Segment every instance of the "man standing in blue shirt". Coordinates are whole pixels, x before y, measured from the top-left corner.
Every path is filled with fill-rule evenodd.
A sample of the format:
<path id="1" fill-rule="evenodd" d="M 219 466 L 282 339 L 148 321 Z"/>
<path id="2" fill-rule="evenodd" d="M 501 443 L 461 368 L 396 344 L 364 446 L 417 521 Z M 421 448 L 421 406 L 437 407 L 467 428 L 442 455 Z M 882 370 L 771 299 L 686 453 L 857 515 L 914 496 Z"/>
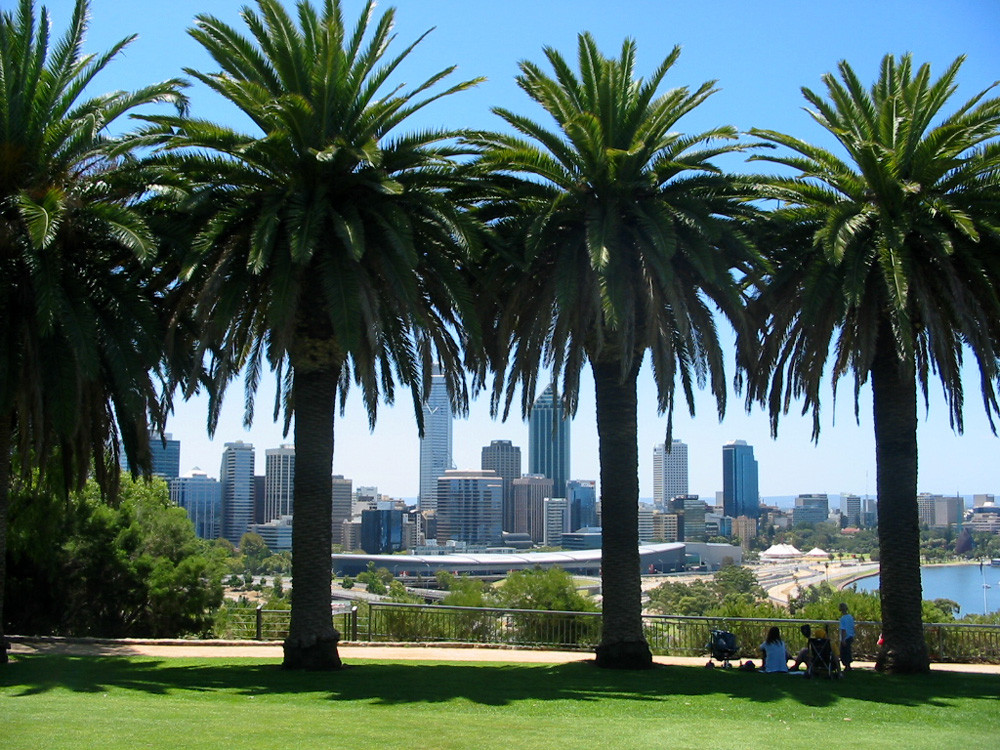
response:
<path id="1" fill-rule="evenodd" d="M 853 616 L 849 613 L 847 604 L 842 602 L 839 606 L 841 616 L 839 621 L 840 639 L 840 657 L 845 672 L 851 671 L 852 653 L 852 646 L 855 635 L 855 621 Z"/>

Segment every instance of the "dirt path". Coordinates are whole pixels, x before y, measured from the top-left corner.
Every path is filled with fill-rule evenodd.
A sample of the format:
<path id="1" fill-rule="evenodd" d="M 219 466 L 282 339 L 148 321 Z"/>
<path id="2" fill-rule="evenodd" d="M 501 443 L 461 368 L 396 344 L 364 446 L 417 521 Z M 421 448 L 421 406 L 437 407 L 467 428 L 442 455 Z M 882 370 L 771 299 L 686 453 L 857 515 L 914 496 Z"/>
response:
<path id="1" fill-rule="evenodd" d="M 56 654 L 91 656 L 143 656 L 169 658 L 214 658 L 219 657 L 282 658 L 281 642 L 230 641 L 69 639 L 65 638 L 32 638 L 11 635 L 12 646 L 11 655 Z M 487 647 L 460 645 L 382 644 L 374 645 L 346 643 L 338 648 L 344 662 L 367 659 L 466 662 L 530 663 L 556 664 L 592 660 L 592 653 L 583 651 L 554 651 Z M 942 664 L 932 664 L 932 670 L 1000 675 L 1000 665 L 982 664 Z M 708 657 L 655 656 L 655 662 L 662 665 L 679 666 L 705 666 Z M 874 665 L 869 662 L 855 662 L 855 669 L 872 669 Z"/>

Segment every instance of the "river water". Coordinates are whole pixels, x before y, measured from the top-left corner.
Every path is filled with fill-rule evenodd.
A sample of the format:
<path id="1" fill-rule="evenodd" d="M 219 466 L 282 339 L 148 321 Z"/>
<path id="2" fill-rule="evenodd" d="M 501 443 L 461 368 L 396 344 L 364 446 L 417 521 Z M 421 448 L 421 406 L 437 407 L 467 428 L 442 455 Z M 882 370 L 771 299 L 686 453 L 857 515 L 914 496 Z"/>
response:
<path id="1" fill-rule="evenodd" d="M 980 565 L 976 563 L 959 565 L 925 566 L 921 568 L 923 598 L 930 600 L 938 598 L 950 599 L 958 603 L 961 608 L 959 615 L 978 614 L 1000 610 L 1000 567 L 993 567 L 986 563 L 980 570 Z M 856 589 L 863 591 L 876 591 L 879 586 L 879 579 L 877 575 L 856 581 Z M 986 607 L 984 611 L 984 582 L 990 587 L 985 589 Z"/>

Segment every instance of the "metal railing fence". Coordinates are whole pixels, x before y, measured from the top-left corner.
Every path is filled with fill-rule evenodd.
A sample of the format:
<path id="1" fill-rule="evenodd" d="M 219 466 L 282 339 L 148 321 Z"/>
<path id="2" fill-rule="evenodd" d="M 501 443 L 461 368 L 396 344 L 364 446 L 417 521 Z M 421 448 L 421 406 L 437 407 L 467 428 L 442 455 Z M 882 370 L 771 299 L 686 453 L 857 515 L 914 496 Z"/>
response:
<path id="1" fill-rule="evenodd" d="M 291 611 L 287 609 L 279 610 L 266 610 L 261 606 L 254 608 L 237 608 L 227 613 L 225 623 L 217 635 L 228 639 L 239 640 L 283 640 L 288 634 Z M 336 610 L 333 615 L 333 625 L 341 633 L 342 640 L 357 640 L 358 626 L 358 607 Z"/>
<path id="2" fill-rule="evenodd" d="M 395 642 L 452 642 L 588 650 L 594 648 L 600 640 L 601 613 L 461 607 L 444 605 L 375 602 L 335 612 L 334 623 L 344 641 Z M 788 647 L 793 654 L 807 643 L 799 628 L 808 621 L 813 629 L 824 627 L 835 646 L 839 640 L 837 622 L 790 619 L 702 617 L 645 615 L 643 619 L 647 640 L 654 654 L 693 656 L 706 655 L 711 630 L 720 629 L 735 633 L 740 649 L 739 659 L 759 658 L 758 648 L 770 626 L 778 626 Z M 1000 663 L 1000 626 L 960 623 L 928 623 L 923 628 L 932 661 L 974 663 Z M 290 611 L 257 608 L 231 612 L 223 637 L 238 639 L 277 640 L 287 637 Z M 875 659 L 881 623 L 858 620 L 853 648 L 855 658 L 862 661 Z"/>
<path id="3" fill-rule="evenodd" d="M 600 638 L 601 616 L 600 612 L 576 612 L 458 607 L 451 606 L 379 602 L 368 605 L 367 615 L 358 624 L 357 636 L 368 641 L 433 642 L 459 642 L 588 650 L 596 646 Z M 807 644 L 799 628 L 808 622 L 813 629 L 824 628 L 835 647 L 839 640 L 838 621 L 807 621 L 798 619 L 739 618 L 644 615 L 643 620 L 647 639 L 654 654 L 697 656 L 706 654 L 711 631 L 717 629 L 733 631 L 740 647 L 740 658 L 759 658 L 758 648 L 770 626 L 778 626 L 789 649 L 793 654 Z M 1000 663 L 1000 626 L 957 623 L 930 623 L 924 625 L 924 635 L 933 661 Z M 853 651 L 856 660 L 875 660 L 881 628 L 880 622 L 857 621 Z"/>
<path id="4" fill-rule="evenodd" d="M 600 612 L 576 612 L 533 610 L 523 610 L 395 603 L 370 603 L 365 632 L 368 641 L 470 642 L 474 643 L 587 649 L 595 647 L 600 637 L 601 617 Z"/>

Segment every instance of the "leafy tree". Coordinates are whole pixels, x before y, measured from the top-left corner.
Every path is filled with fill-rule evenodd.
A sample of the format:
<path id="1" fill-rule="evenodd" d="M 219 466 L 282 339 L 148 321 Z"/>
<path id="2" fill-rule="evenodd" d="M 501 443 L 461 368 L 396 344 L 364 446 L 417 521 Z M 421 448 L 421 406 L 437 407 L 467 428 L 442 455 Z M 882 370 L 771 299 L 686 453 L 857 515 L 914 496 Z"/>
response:
<path id="1" fill-rule="evenodd" d="M 721 603 L 717 592 L 708 581 L 697 580 L 689 582 L 667 581 L 649 591 L 650 607 L 662 614 L 666 614 L 690 616 L 702 616 Z"/>
<path id="2" fill-rule="evenodd" d="M 500 606 L 517 609 L 534 609 L 560 611 L 596 611 L 597 607 L 590 599 L 578 592 L 572 575 L 563 569 L 556 567 L 541 569 L 513 571 L 496 591 L 495 598 Z"/>
<path id="3" fill-rule="evenodd" d="M 960 621 L 964 623 L 975 624 L 1000 625 L 1000 610 L 986 615 L 980 614 L 970 614 L 963 617 Z"/>
<path id="4" fill-rule="evenodd" d="M 784 619 L 788 617 L 788 612 L 776 604 L 765 599 L 757 599 L 749 600 L 745 597 L 735 596 L 727 596 L 718 604 L 712 607 L 702 614 L 713 617 L 737 618 Z"/>
<path id="5" fill-rule="evenodd" d="M 423 603 L 423 599 L 416 595 L 409 593 L 402 582 L 395 579 L 389 582 L 387 589 L 387 594 L 389 601 L 400 603 Z"/>
<path id="6" fill-rule="evenodd" d="M 102 502 L 100 488 L 93 481 L 67 502 L 54 494 L 15 493 L 12 505 L 10 560 L 13 584 L 7 592 L 12 622 L 23 632 L 114 637 L 139 636 L 172 637 L 190 633 L 201 634 L 207 630 L 222 599 L 221 578 L 222 569 L 210 554 L 211 544 L 197 538 L 185 511 L 170 504 L 166 484 L 158 479 L 151 483 L 126 481 L 121 484 L 119 506 L 111 508 Z"/>
<path id="7" fill-rule="evenodd" d="M 754 573 L 748 568 L 732 565 L 725 565 L 710 580 L 680 581 L 666 581 L 649 592 L 651 608 L 663 614 L 694 616 L 716 615 L 735 617 L 768 617 L 781 616 L 776 607 L 767 600 L 766 592 L 760 586 Z"/>
<path id="8" fill-rule="evenodd" d="M 577 591 L 572 575 L 557 566 L 552 568 L 516 571 L 510 574 L 494 592 L 496 606 L 517 610 L 542 610 L 560 612 L 595 612 L 598 608 L 590 599 Z M 597 633 L 597 621 L 593 618 L 514 613 L 513 622 L 519 638 L 524 643 L 551 642 L 554 637 L 567 644 L 595 640 Z"/>
<path id="9" fill-rule="evenodd" d="M 750 569 L 742 566 L 730 565 L 724 565 L 712 578 L 712 588 L 716 590 L 720 596 L 724 598 L 731 595 L 745 597 L 751 599 L 763 599 L 766 595 L 763 589 L 759 584 L 755 573 Z"/>
<path id="10" fill-rule="evenodd" d="M 722 415 L 727 387 L 713 306 L 739 325 L 742 303 L 733 268 L 747 272 L 754 257 L 733 220 L 753 211 L 738 199 L 738 186 L 713 164 L 714 157 L 737 150 L 735 128 L 726 126 L 687 136 L 676 131 L 677 122 L 712 95 L 715 83 L 657 93 L 680 52 L 676 47 L 645 81 L 635 75 L 636 45 L 626 40 L 617 59 L 604 58 L 590 34 L 578 37 L 579 72 L 573 71 L 556 49 L 544 49 L 553 75 L 530 62 L 521 62 L 517 85 L 554 120 L 554 129 L 502 108 L 494 110 L 518 135 L 482 134 L 471 141 L 484 150 L 477 167 L 489 176 L 483 216 L 496 227 L 500 240 L 481 272 L 482 305 L 492 333 L 486 349 L 495 374 L 492 406 L 506 416 L 519 387 L 525 414 L 530 410 L 540 370 L 549 369 L 569 415 L 575 413 L 581 372 L 588 362 L 595 381 L 603 516 L 603 631 L 596 658 L 602 667 L 649 668 L 653 660 L 642 629 L 638 526 L 636 383 L 643 360 L 648 351 L 657 388 L 659 411 L 672 414 L 678 382 L 692 413 L 694 386 L 709 383 Z"/>
<path id="11" fill-rule="evenodd" d="M 264 539 L 258 534 L 254 532 L 246 532 L 241 538 L 239 546 L 240 552 L 244 555 L 261 560 L 270 555 L 270 551 Z"/>
<path id="12" fill-rule="evenodd" d="M 186 72 L 237 106 L 258 131 L 250 135 L 201 120 L 155 117 L 148 134 L 168 151 L 159 158 L 164 184 L 174 184 L 181 214 L 200 221 L 186 266 L 188 302 L 201 326 L 202 346 L 211 363 L 210 423 L 213 429 L 226 383 L 246 370 L 248 421 L 252 418 L 253 396 L 265 363 L 276 372 L 279 389 L 275 417 L 284 406 L 286 431 L 293 419 L 296 451 L 292 620 L 284 648 L 286 668 L 334 668 L 340 665 L 330 607 L 330 502 L 335 408 L 338 392 L 343 407 L 352 379 L 360 388 L 372 425 L 380 399 L 392 403 L 397 381 L 409 390 L 421 431 L 421 403 L 429 392 L 432 365 L 440 362 L 459 412 L 465 405 L 465 382 L 461 372 L 463 326 L 455 311 L 465 299 L 458 270 L 465 265 L 468 222 L 448 192 L 454 183 L 452 132 L 433 130 L 399 133 L 406 119 L 440 97 L 469 88 L 474 80 L 429 93 L 453 69 L 446 69 L 410 90 L 386 84 L 416 45 L 390 56 L 394 10 L 375 18 L 373 2 L 367 2 L 355 29 L 346 28 L 338 0 L 326 0 L 319 9 L 302 0 L 294 20 L 277 0 L 262 0 L 241 12 L 249 37 L 209 15 L 199 15 L 191 33 L 221 68 L 220 72 Z"/>
<path id="13" fill-rule="evenodd" d="M 285 551 L 277 554 L 271 554 L 264 558 L 261 563 L 261 572 L 269 574 L 289 573 L 291 569 L 291 557 L 290 552 Z"/>
<path id="14" fill-rule="evenodd" d="M 861 388 L 871 379 L 876 444 L 882 610 L 885 642 L 878 665 L 895 673 L 923 673 L 930 667 L 922 633 L 917 504 L 917 387 L 926 396 L 931 373 L 938 375 L 954 427 L 961 432 L 964 395 L 961 374 L 965 354 L 971 353 L 979 371 L 983 403 L 990 422 L 1000 411 L 996 397 L 1000 348 L 1000 261 L 996 215 L 1000 189 L 1000 150 L 997 145 L 1000 101 L 982 90 L 949 115 L 944 108 L 955 91 L 960 57 L 935 81 L 927 64 L 915 68 L 909 55 L 883 58 L 878 80 L 867 90 L 846 61 L 824 78 L 826 97 L 803 88 L 813 118 L 835 140 L 847 158 L 782 133 L 755 129 L 754 134 L 793 153 L 756 156 L 795 169 L 800 176 L 771 178 L 765 194 L 782 202 L 770 228 L 774 271 L 759 298 L 769 318 L 764 342 L 753 341 L 741 351 L 752 352 L 750 397 L 770 406 L 773 432 L 779 416 L 796 396 L 804 399 L 803 411 L 813 411 L 813 437 L 818 437 L 821 386 L 831 353 L 833 390 L 841 378 L 853 373 L 856 411 Z"/>
<path id="15" fill-rule="evenodd" d="M 437 587 L 441 590 L 451 590 L 452 587 L 456 579 L 456 575 L 444 570 L 439 570 L 434 573 Z"/>
<path id="16" fill-rule="evenodd" d="M 490 607 L 495 605 L 495 601 L 491 597 L 492 593 L 481 580 L 465 577 L 456 577 L 445 572 L 450 579 L 446 587 L 449 593 L 442 601 L 442 604 L 453 606 L 476 607 Z"/>
<path id="17" fill-rule="evenodd" d="M 945 598 L 936 598 L 938 599 L 931 600 L 933 605 L 937 607 L 942 612 L 949 616 L 949 620 L 959 613 L 961 609 L 960 605 L 956 601 Z M 936 622 L 943 622 L 946 620 L 936 620 Z"/>
<path id="18" fill-rule="evenodd" d="M 384 595 L 388 592 L 387 585 L 393 581 L 393 575 L 387 568 L 381 567 L 376 569 L 374 563 L 369 561 L 366 570 L 358 574 L 356 578 L 357 582 L 365 584 L 368 592 L 377 595 Z"/>
<path id="19" fill-rule="evenodd" d="M 12 472 L 26 481 L 34 476 L 65 493 L 82 485 L 90 472 L 112 494 L 119 479 L 119 451 L 124 450 L 133 469 L 149 468 L 148 415 L 159 425 L 163 417 L 156 385 L 163 332 L 157 304 L 163 281 L 146 262 L 156 249 L 154 239 L 136 207 L 147 186 L 127 166 L 138 142 L 133 135 L 110 136 L 119 118 L 148 103 L 168 101 L 183 105 L 179 81 L 169 81 L 132 92 L 117 91 L 84 99 L 83 90 L 93 91 L 94 79 L 133 38 L 129 37 L 97 57 L 81 51 L 88 20 L 88 2 L 77 0 L 66 34 L 50 47 L 50 21 L 44 8 L 36 18 L 33 0 L 19 0 L 16 11 L 0 12 L 0 321 L 0 538 L 0 644 L 8 617 L 3 612 L 8 502 Z M 7 661 L 6 650 L 0 647 L 0 663 Z"/>

